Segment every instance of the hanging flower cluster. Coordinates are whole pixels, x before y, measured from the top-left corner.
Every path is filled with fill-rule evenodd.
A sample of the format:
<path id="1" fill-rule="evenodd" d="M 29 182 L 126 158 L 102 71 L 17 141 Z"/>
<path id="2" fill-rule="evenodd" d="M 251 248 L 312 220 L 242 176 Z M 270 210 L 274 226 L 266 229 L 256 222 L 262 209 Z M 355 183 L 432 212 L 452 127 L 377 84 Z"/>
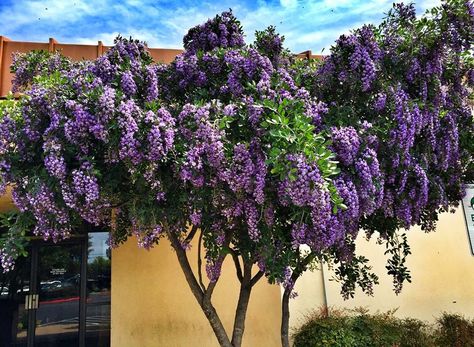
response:
<path id="1" fill-rule="evenodd" d="M 396 5 L 380 27 L 365 26 L 348 36 L 342 36 L 322 63 L 294 61 L 282 47 L 283 39 L 271 28 L 258 34 L 256 44 L 245 46 L 241 26 L 230 11 L 190 30 L 184 38 L 185 51 L 169 65 L 154 64 L 143 43 L 118 37 L 113 48 L 95 61 L 75 63 L 53 55 L 38 62 L 34 55 L 21 56 L 15 61 L 16 85 L 26 92 L 16 108 L 5 113 L 0 124 L 0 173 L 3 185 L 11 185 L 18 208 L 33 221 L 35 234 L 56 241 L 67 237 L 83 222 L 109 229 L 115 246 L 135 234 L 141 247 L 150 248 L 166 233 L 175 233 L 187 249 L 186 235 L 190 224 L 202 229 L 209 279 L 218 279 L 223 257 L 229 246 L 252 259 L 270 279 L 292 287 L 291 275 L 301 256 L 300 246 L 307 245 L 313 253 L 340 262 L 342 278 L 355 258 L 353 242 L 360 228 L 389 237 L 397 229 L 419 224 L 432 231 L 438 213 L 456 205 L 464 192 L 462 182 L 472 174 L 472 117 L 468 102 L 473 68 L 471 47 L 474 23 L 471 2 L 447 1 L 426 23 L 439 29 L 427 34 L 414 16 L 413 6 Z M 12 260 L 3 249 L 1 262 L 11 268 Z M 370 292 L 370 280 L 362 284 Z"/>

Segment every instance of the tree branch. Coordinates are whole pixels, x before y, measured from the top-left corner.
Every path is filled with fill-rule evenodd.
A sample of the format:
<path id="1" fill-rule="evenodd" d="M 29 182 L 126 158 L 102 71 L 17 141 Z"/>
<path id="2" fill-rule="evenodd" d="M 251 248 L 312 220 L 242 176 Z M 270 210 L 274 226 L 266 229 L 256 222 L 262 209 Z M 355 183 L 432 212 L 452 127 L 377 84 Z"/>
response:
<path id="1" fill-rule="evenodd" d="M 204 293 L 205 293 L 205 297 L 210 298 L 215 288 L 220 277 L 220 275 L 215 281 L 211 281 L 208 286 Z M 219 257 L 218 261 L 222 263 L 222 265 L 224 261 L 227 255 L 228 254 L 224 254 Z"/>
<path id="2" fill-rule="evenodd" d="M 310 262 L 314 260 L 316 256 L 313 252 L 311 252 L 299 262 L 297 266 L 293 272 L 291 278 L 294 282 L 298 279 L 301 274 L 305 271 Z"/>
<path id="3" fill-rule="evenodd" d="M 290 315 L 289 306 L 289 302 L 291 291 L 291 289 L 287 288 L 285 288 L 284 293 L 282 299 L 282 318 L 280 331 L 281 335 L 281 343 L 282 347 L 290 347 L 289 338 L 289 321 Z"/>
<path id="4" fill-rule="evenodd" d="M 116 209 L 121 207 L 126 204 L 130 202 L 130 200 L 127 200 L 123 201 L 119 203 L 118 203 L 115 205 L 109 206 L 113 209 Z"/>
<path id="5" fill-rule="evenodd" d="M 219 275 L 219 277 L 214 280 L 216 281 L 211 281 L 208 286 L 206 290 L 204 292 L 205 296 L 205 300 L 206 298 L 210 300 L 210 299 L 220 277 Z M 232 234 L 230 233 L 226 235 L 226 237 L 224 243 L 222 247 L 225 249 L 225 248 L 229 248 L 229 244 L 230 244 Z M 221 263 L 221 267 L 227 255 L 227 253 L 223 253 L 225 254 L 219 256 L 217 261 Z"/>
<path id="6" fill-rule="evenodd" d="M 177 255 L 178 261 L 182 269 L 194 295 L 198 301 L 202 301 L 202 297 L 204 296 L 204 293 L 197 281 L 188 260 L 187 255 L 185 251 L 182 247 L 180 242 L 177 236 L 172 232 L 166 229 L 166 232 L 173 248 Z"/>
<path id="7" fill-rule="evenodd" d="M 198 273 L 199 283 L 204 293 L 205 291 L 206 293 L 206 288 L 203 282 L 202 269 L 202 260 L 201 251 L 203 234 L 202 229 L 199 236 L 198 245 L 198 252 L 197 250 L 198 256 Z"/>
<path id="8" fill-rule="evenodd" d="M 186 243 L 190 243 L 194 237 L 196 233 L 199 228 L 198 226 L 193 225 L 191 230 L 186 238 L 184 242 Z"/>
<path id="9" fill-rule="evenodd" d="M 264 273 L 263 271 L 258 271 L 256 275 L 250 280 L 250 286 L 252 287 L 263 277 Z"/>
<path id="10" fill-rule="evenodd" d="M 293 287 L 293 286 L 285 288 L 282 298 L 282 307 L 281 305 L 282 313 L 282 317 L 280 330 L 281 334 L 281 343 L 282 347 L 290 347 L 289 338 L 289 317 L 290 319 L 289 301 Z M 292 274 L 291 279 L 294 285 L 296 281 L 300 276 L 306 269 L 309 264 L 316 256 L 315 254 L 311 252 L 300 261 L 295 268 Z"/>
<path id="11" fill-rule="evenodd" d="M 205 299 L 204 293 L 195 277 L 187 257 L 186 252 L 182 247 L 178 237 L 171 231 L 169 229 L 165 223 L 166 233 L 177 256 L 180 265 L 190 288 L 193 294 L 201 307 L 217 338 L 221 347 L 233 347 L 218 314 L 209 299 Z"/>
<path id="12" fill-rule="evenodd" d="M 214 281 L 211 281 L 208 286 L 206 290 L 205 289 L 205 294 L 204 299 L 210 300 L 210 299 L 217 284 L 218 278 Z"/>
<path id="13" fill-rule="evenodd" d="M 237 278 L 239 279 L 240 283 L 242 283 L 243 279 L 242 269 L 239 258 L 237 253 L 234 249 L 230 248 L 229 247 L 230 253 L 231 255 L 235 265 Z"/>

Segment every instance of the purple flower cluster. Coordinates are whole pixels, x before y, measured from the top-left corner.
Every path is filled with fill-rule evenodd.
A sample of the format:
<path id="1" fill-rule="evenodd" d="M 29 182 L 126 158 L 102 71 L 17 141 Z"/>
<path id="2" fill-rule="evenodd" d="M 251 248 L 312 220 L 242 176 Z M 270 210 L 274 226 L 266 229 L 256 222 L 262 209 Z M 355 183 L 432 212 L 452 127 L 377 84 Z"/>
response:
<path id="1" fill-rule="evenodd" d="M 157 162 L 166 156 L 172 148 L 174 143 L 175 131 L 174 127 L 175 121 L 169 112 L 165 108 L 160 108 L 156 113 L 148 111 L 145 116 L 145 122 L 152 124 L 147 137 L 148 145 L 148 152 L 146 156 L 149 161 L 153 162 Z"/>
<path id="2" fill-rule="evenodd" d="M 137 238 L 137 242 L 139 247 L 144 248 L 148 250 L 152 248 L 158 241 L 161 236 L 163 236 L 163 230 L 162 226 L 158 225 L 144 227 L 137 222 L 132 220 L 132 227 L 131 225 L 132 234 Z"/>
<path id="3" fill-rule="evenodd" d="M 218 47 L 223 48 L 236 48 L 244 46 L 244 39 L 242 29 L 239 23 L 234 16 L 231 11 L 226 11 L 205 23 L 192 28 L 188 32 L 183 39 L 184 46 L 187 52 L 194 53 L 200 50 L 206 52 Z"/>
<path id="4" fill-rule="evenodd" d="M 206 264 L 206 272 L 207 276 L 211 282 L 215 282 L 220 276 L 222 268 L 223 261 L 221 259 L 215 260 L 208 258 Z"/>
<path id="5" fill-rule="evenodd" d="M 15 254 L 9 254 L 2 249 L 0 249 L 0 265 L 2 269 L 2 272 L 8 272 L 14 269 L 15 262 L 14 261 L 17 255 Z"/>
<path id="6" fill-rule="evenodd" d="M 361 143 L 359 136 L 355 128 L 351 127 L 342 127 L 340 128 L 331 128 L 331 135 L 333 143 L 332 146 L 334 151 L 337 155 L 337 159 L 344 165 L 348 166 L 354 163 L 355 159 L 358 155 Z"/>
<path id="7" fill-rule="evenodd" d="M 459 165 L 473 155 L 461 150 L 460 144 L 472 137 L 467 129 L 472 129 L 472 115 L 470 119 L 465 97 L 471 93 L 467 88 L 472 64 L 458 57 L 458 53 L 471 46 L 474 23 L 469 15 L 472 4 L 468 1 L 458 4 L 446 3 L 432 20 L 432 24 L 443 28 L 436 37 L 436 41 L 427 42 L 417 22 L 414 5 L 395 5 L 385 21 L 377 30 L 379 38 L 375 38 L 370 27 L 362 28 L 349 37 L 342 37 L 317 72 L 316 80 L 320 82 L 314 91 L 326 101 L 331 103 L 333 114 L 343 113 L 352 108 L 362 120 L 371 123 L 373 128 L 360 128 L 361 150 L 367 146 L 376 152 L 369 155 L 367 151 L 355 161 L 356 176 L 352 178 L 359 194 L 360 210 L 368 219 L 381 215 L 392 220 L 392 225 L 407 228 L 418 223 L 427 231 L 435 228 L 438 213 L 457 205 L 463 191 L 461 173 L 467 170 Z M 362 80 L 362 93 L 353 88 L 345 88 L 344 85 L 356 85 Z M 348 122 L 341 118 L 338 123 L 354 127 L 354 122 Z M 389 71 L 391 75 L 386 77 L 377 75 L 377 71 Z M 379 178 L 374 180 L 373 171 L 380 172 Z M 344 161 L 334 145 L 339 161 Z M 417 46 L 417 50 L 413 53 L 409 48 Z M 366 109 L 353 105 L 369 105 Z M 343 151 L 343 155 L 350 156 L 350 151 Z M 472 172 L 463 177 L 473 177 Z M 378 167 L 371 169 L 375 162 Z"/>
<path id="8" fill-rule="evenodd" d="M 342 64 L 337 55 L 331 55 L 325 61 L 324 65 L 320 68 L 319 73 L 322 78 L 327 78 L 329 74 L 336 72 L 338 80 L 343 83 L 347 83 L 348 79 L 354 76 L 361 81 L 361 90 L 365 92 L 369 91 L 377 77 L 377 73 L 378 65 L 383 57 L 382 51 L 375 37 L 372 26 L 365 26 L 348 36 L 342 35 L 336 43 L 336 47 L 332 50 L 344 50 L 349 56 L 348 60 Z"/>
<path id="9" fill-rule="evenodd" d="M 12 130 L 19 124 L 6 116 L 2 122 L 2 158 L 17 152 L 14 160 L 6 160 L 1 166 L 3 182 L 17 186 L 13 193 L 14 201 L 21 211 L 32 214 L 36 222 L 34 233 L 48 239 L 59 240 L 68 236 L 72 231 L 71 223 L 79 217 L 92 224 L 106 226 L 110 224 L 112 201 L 120 201 L 122 192 L 112 191 L 117 189 L 107 183 L 115 173 L 126 171 L 136 174 L 139 169 L 154 195 L 161 194 L 157 162 L 165 157 L 173 147 L 175 132 L 175 119 L 165 107 L 143 110 L 139 105 L 156 100 L 158 96 L 157 68 L 150 66 L 151 60 L 142 43 L 119 39 L 115 46 L 96 61 L 73 64 L 56 54 L 40 63 L 48 66 L 50 70 L 38 65 L 32 73 L 37 74 L 59 71 L 65 85 L 56 91 L 38 82 L 25 92 L 29 95 L 21 108 L 21 129 L 17 132 Z M 57 181 L 52 185 L 46 185 L 40 172 L 28 175 L 26 167 L 43 165 L 49 177 Z M 21 162 L 26 171 L 12 175 L 10 167 Z M 26 65 L 28 56 L 18 58 L 18 64 Z M 145 160 L 148 164 L 142 169 L 135 166 Z M 104 158 L 107 172 L 103 171 L 101 158 Z M 145 246 L 151 243 L 151 238 L 142 241 Z M 142 89 L 146 95 L 136 95 Z M 32 83 L 31 79 L 22 84 Z"/>
<path id="10" fill-rule="evenodd" d="M 358 189 L 361 213 L 371 214 L 380 207 L 383 200 L 384 192 L 384 178 L 379 163 L 376 152 L 372 149 L 366 149 L 364 153 L 357 159 L 354 165 L 358 181 L 360 182 L 357 187 Z"/>
<path id="11" fill-rule="evenodd" d="M 133 74 L 129 71 L 127 71 L 122 74 L 121 81 L 121 87 L 125 94 L 130 97 L 134 95 L 137 91 L 137 87 L 135 82 L 133 78 Z"/>
<path id="12" fill-rule="evenodd" d="M 333 245 L 336 239 L 332 237 L 323 239 L 322 235 L 327 233 L 329 226 L 333 223 L 331 199 L 326 184 L 316 164 L 309 164 L 302 155 L 297 156 L 289 155 L 287 159 L 291 162 L 295 173 L 295 178 L 287 177 L 278 185 L 278 191 L 280 202 L 283 206 L 293 205 L 300 208 L 307 213 L 307 218 L 302 217 L 304 222 L 296 222 L 292 230 L 292 235 L 296 237 L 293 241 L 293 245 L 307 244 L 315 250 L 320 251 Z"/>
<path id="13" fill-rule="evenodd" d="M 43 149 L 46 155 L 44 160 L 44 164 L 50 175 L 60 180 L 64 180 L 66 173 L 66 166 L 65 161 L 61 153 L 61 143 L 56 139 L 51 139 L 43 143 Z"/>
<path id="14" fill-rule="evenodd" d="M 58 241 L 68 237 L 71 232 L 71 228 L 69 224 L 69 216 L 67 211 L 63 208 L 57 205 L 54 193 L 43 183 L 39 183 L 35 192 L 25 192 L 18 189 L 17 194 L 21 191 L 24 194 L 22 199 L 23 204 L 22 208 L 31 212 L 34 216 L 36 220 L 36 225 L 33 231 L 34 235 L 40 236 L 47 240 L 51 239 L 57 242 Z"/>
<path id="15" fill-rule="evenodd" d="M 228 179 L 230 188 L 237 194 L 241 192 L 246 193 L 253 197 L 253 198 L 257 204 L 263 204 L 264 198 L 265 179 L 267 172 L 264 155 L 259 145 L 254 141 L 249 148 L 242 144 L 238 144 L 234 147 L 234 151 L 230 169 L 228 173 Z"/>
<path id="16" fill-rule="evenodd" d="M 263 56 L 255 49 L 244 47 L 239 49 L 215 50 L 207 53 L 203 56 L 199 56 L 188 51 L 176 57 L 175 61 L 158 74 L 158 78 L 162 81 L 163 97 L 170 100 L 180 99 L 184 102 L 193 102 L 189 97 L 200 91 L 212 99 L 219 99 L 233 97 L 242 98 L 246 97 L 245 88 L 254 81 L 256 85 L 262 80 L 266 81 L 273 72 L 273 67 L 268 57 Z"/>
<path id="17" fill-rule="evenodd" d="M 216 110 L 212 109 L 210 104 L 200 107 L 196 107 L 187 103 L 183 108 L 178 117 L 178 128 L 183 137 L 187 139 L 187 149 L 184 155 L 184 160 L 179 173 L 181 179 L 185 182 L 189 182 L 196 187 L 201 187 L 205 184 L 214 186 L 217 182 L 216 180 L 210 180 L 206 182 L 205 173 L 207 170 L 211 170 L 217 174 L 217 177 L 224 177 L 225 173 L 225 166 L 224 145 L 222 141 L 222 132 L 215 126 L 211 120 L 211 116 Z M 209 169 L 206 170 L 207 165 Z"/>

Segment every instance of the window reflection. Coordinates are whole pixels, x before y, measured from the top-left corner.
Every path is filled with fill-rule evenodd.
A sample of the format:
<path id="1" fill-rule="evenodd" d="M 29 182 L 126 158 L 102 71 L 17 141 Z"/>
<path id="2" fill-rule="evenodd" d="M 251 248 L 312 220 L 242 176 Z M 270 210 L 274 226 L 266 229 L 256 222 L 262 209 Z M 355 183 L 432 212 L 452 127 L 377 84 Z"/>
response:
<path id="1" fill-rule="evenodd" d="M 38 283 L 39 305 L 36 314 L 35 346 L 42 347 L 77 347 L 79 342 L 79 311 L 80 289 L 81 244 L 66 244 L 64 245 L 44 245 L 39 248 L 38 257 Z"/>
<path id="2" fill-rule="evenodd" d="M 7 273 L 0 272 L 0 346 L 26 346 L 26 333 L 28 325 L 28 313 L 24 308 L 24 298 L 29 292 L 30 258 L 19 258 L 16 263 L 15 269 Z"/>
<path id="3" fill-rule="evenodd" d="M 87 299 L 86 334 L 86 346 L 106 347 L 110 346 L 110 316 L 111 294 L 111 252 L 108 243 L 108 233 L 103 232 L 89 234 L 88 251 L 87 278 L 87 290 L 88 294 Z"/>

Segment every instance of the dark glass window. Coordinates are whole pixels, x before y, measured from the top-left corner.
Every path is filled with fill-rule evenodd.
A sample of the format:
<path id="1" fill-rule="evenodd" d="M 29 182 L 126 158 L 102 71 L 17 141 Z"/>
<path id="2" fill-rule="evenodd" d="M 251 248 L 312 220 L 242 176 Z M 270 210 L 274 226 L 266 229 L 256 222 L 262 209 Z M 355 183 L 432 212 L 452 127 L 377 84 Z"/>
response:
<path id="1" fill-rule="evenodd" d="M 70 347 L 79 346 L 79 321 L 81 257 L 82 253 L 82 244 L 49 245 L 40 246 L 38 254 L 38 272 L 37 276 L 38 282 L 37 289 L 39 296 L 39 305 L 36 312 L 35 347 Z"/>
<path id="2" fill-rule="evenodd" d="M 110 346 L 110 325 L 111 303 L 111 251 L 108 245 L 108 232 L 89 233 L 87 264 L 87 298 L 86 321 L 86 346 L 106 347 Z"/>
<path id="3" fill-rule="evenodd" d="M 14 270 L 5 274 L 0 271 L 0 347 L 76 347 L 83 346 L 110 347 L 111 287 L 111 253 L 108 243 L 108 232 L 89 233 L 87 240 L 81 237 L 56 244 L 34 239 L 28 257 L 18 259 Z M 87 274 L 84 279 L 81 274 Z"/>
<path id="4" fill-rule="evenodd" d="M 30 288 L 30 257 L 17 259 L 14 270 L 4 274 L 0 269 L 0 346 L 8 346 L 25 347 L 27 343 L 28 317 L 28 312 L 25 308 L 25 296 L 28 295 Z"/>

